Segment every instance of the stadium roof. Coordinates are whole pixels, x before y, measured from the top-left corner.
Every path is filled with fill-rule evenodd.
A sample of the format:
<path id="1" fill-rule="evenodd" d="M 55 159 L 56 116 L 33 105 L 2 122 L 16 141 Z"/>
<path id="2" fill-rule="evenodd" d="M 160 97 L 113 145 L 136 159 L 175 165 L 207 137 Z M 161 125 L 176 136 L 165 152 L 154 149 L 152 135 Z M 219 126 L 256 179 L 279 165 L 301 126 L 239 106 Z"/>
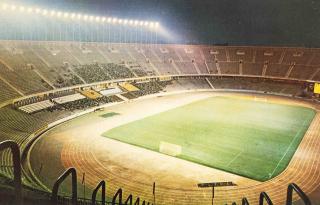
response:
<path id="1" fill-rule="evenodd" d="M 320 47 L 320 5 L 320 1 L 312 0 L 270 0 L 266 1 L 248 0 L 143 0 L 92 0 L 88 1 L 82 0 L 74 1 L 76 0 L 20 0 L 20 2 L 59 9 L 79 10 L 79 12 L 85 12 L 89 13 L 93 11 L 98 15 L 102 15 L 109 14 L 123 18 L 146 19 L 159 22 L 174 33 L 178 34 L 177 43 L 208 43 L 238 45 L 273 45 L 296 46 Z"/>

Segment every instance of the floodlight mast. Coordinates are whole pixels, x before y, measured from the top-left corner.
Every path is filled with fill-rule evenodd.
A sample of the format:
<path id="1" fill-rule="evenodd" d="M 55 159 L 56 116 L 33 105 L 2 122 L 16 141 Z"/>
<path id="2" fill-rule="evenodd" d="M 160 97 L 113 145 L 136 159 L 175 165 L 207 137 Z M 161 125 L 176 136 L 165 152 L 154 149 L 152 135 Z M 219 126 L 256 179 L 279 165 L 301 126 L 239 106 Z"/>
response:
<path id="1" fill-rule="evenodd" d="M 75 13 L 71 13 L 60 11 L 51 10 L 47 9 L 37 8 L 27 7 L 23 5 L 19 5 L 3 3 L 1 4 L 1 9 L 7 11 L 11 11 L 16 12 L 14 11 L 19 10 L 20 12 L 24 12 L 27 11 L 27 13 L 31 13 L 39 15 L 45 15 L 50 14 L 50 16 L 55 17 L 63 17 L 67 19 L 73 19 L 76 17 Z M 149 27 L 147 26 L 152 27 L 151 24 L 155 25 L 155 27 L 159 27 L 159 22 L 140 21 L 136 20 L 118 19 L 114 17 L 110 18 L 113 19 L 112 23 L 114 23 L 122 25 L 128 25 L 132 26 L 135 21 L 134 25 L 144 26 Z M 85 15 L 83 16 L 78 14 L 77 17 L 80 21 L 81 20 L 87 21 L 89 19 L 90 21 L 97 20 L 95 21 L 100 23 L 101 19 L 105 19 L 101 22 L 105 22 L 106 18 L 106 17 L 95 16 L 89 15 L 91 16 Z M 111 23 L 112 22 L 108 19 L 107 23 Z"/>
<path id="2" fill-rule="evenodd" d="M 214 193 L 215 187 L 219 187 L 234 186 L 238 186 L 232 182 L 212 182 L 210 183 L 199 183 L 198 186 L 200 188 L 205 188 L 212 187 L 212 205 L 214 205 Z"/>
<path id="3" fill-rule="evenodd" d="M 71 40 L 73 42 L 77 41 L 81 43 L 84 41 L 101 41 L 104 43 L 108 40 L 111 47 L 111 42 L 129 43 L 134 42 L 137 48 L 139 43 L 141 47 L 143 43 L 151 45 L 158 43 L 158 31 L 162 32 L 159 22 L 155 21 L 120 18 L 115 17 L 84 14 L 74 12 L 44 8 L 34 6 L 6 3 L 0 3 L 0 10 L 7 12 L 13 15 L 23 15 L 26 17 L 34 17 L 43 19 L 45 23 L 43 27 L 36 27 L 24 30 L 22 29 L 16 32 L 15 28 L 11 30 L 6 29 L 5 38 L 11 39 L 34 40 L 50 40 L 67 41 Z M 95 27 L 92 31 L 88 28 Z M 15 32 L 13 35 L 9 32 Z"/>

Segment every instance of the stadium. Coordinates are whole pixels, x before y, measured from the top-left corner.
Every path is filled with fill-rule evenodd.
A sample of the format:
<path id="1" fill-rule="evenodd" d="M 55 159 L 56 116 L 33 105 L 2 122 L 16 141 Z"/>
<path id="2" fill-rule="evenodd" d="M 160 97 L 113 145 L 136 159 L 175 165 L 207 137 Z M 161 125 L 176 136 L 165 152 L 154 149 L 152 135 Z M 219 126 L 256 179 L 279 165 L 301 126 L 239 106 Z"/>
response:
<path id="1" fill-rule="evenodd" d="M 176 8 L 179 1 L 164 1 L 159 4 L 143 1 L 143 10 L 150 11 L 142 13 L 140 2 L 130 3 L 121 0 L 124 10 L 114 8 L 121 3 L 96 1 L 80 4 L 73 1 L 44 2 L 38 5 L 33 1 L 2 1 L 0 8 L 0 205 L 103 205 L 108 204 L 117 205 L 189 205 L 230 204 L 320 205 L 320 55 L 320 41 L 316 31 L 296 35 L 288 32 L 296 42 L 286 41 L 272 28 L 275 40 L 262 42 L 242 40 L 248 35 L 236 37 L 223 31 L 219 34 L 188 22 L 183 25 L 191 25 L 188 34 L 182 35 L 177 31 L 183 27 L 175 24 L 173 19 L 189 16 L 179 14 L 183 9 Z M 226 2 L 210 2 L 206 0 L 201 3 L 194 1 L 181 3 L 181 7 L 194 8 L 193 19 L 205 9 L 221 10 L 221 14 L 228 24 L 227 8 L 236 13 L 241 6 L 234 2 L 233 10 Z M 320 6 L 316 1 L 291 4 L 292 13 L 311 13 L 306 22 L 319 16 Z M 164 16 L 173 11 L 171 24 L 149 15 L 162 11 Z M 240 8 L 243 15 L 233 26 L 241 33 L 239 27 L 246 13 Z M 219 24 L 218 14 L 211 14 L 217 18 L 210 24 Z M 290 18 L 283 23 L 290 29 Z M 300 22 L 300 26 L 311 26 L 305 22 Z M 247 0 L 252 7 L 256 6 L 253 1 Z M 204 14 L 204 22 L 211 16 Z M 313 9 L 307 10 L 310 2 Z M 163 9 L 170 4 L 172 9 Z M 291 10 L 284 7 L 281 12 Z M 262 6 L 264 11 L 271 8 Z"/>

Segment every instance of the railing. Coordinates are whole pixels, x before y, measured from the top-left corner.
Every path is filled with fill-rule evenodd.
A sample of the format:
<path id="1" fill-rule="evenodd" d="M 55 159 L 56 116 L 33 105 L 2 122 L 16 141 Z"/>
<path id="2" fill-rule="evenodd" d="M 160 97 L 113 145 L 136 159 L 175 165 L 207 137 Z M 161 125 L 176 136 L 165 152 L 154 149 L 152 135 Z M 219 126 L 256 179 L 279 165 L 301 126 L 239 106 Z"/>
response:
<path id="1" fill-rule="evenodd" d="M 287 194 L 286 205 L 293 205 L 293 191 L 295 191 L 303 202 L 304 202 L 304 205 L 311 205 L 311 202 L 307 195 L 294 183 L 292 183 L 288 185 Z M 259 201 L 259 205 L 263 205 L 264 203 L 264 201 L 266 201 L 268 205 L 273 205 L 273 203 L 269 196 L 268 196 L 266 192 L 261 192 L 260 194 Z M 250 205 L 248 200 L 244 197 L 242 200 L 242 205 Z M 235 201 L 234 203 L 233 201 L 232 205 L 236 205 Z"/>
<path id="2" fill-rule="evenodd" d="M 91 200 L 89 199 L 79 199 L 77 195 L 77 172 L 75 168 L 69 168 L 60 176 L 54 184 L 51 195 L 51 200 L 46 203 L 41 204 L 60 205 L 125 205 L 140 205 L 140 198 L 138 197 L 134 200 L 133 194 L 129 194 L 126 200 L 123 203 L 123 191 L 121 188 L 117 190 L 113 197 L 111 202 L 106 202 L 106 185 L 105 181 L 101 181 L 93 191 Z M 21 170 L 21 166 L 20 151 L 18 145 L 13 141 L 5 141 L 0 143 L 0 151 L 8 148 L 12 151 L 14 170 L 14 182 L 15 194 L 14 198 L 15 200 L 14 205 L 22 205 L 23 200 L 22 195 Z M 311 205 L 310 199 L 308 197 L 299 187 L 297 184 L 291 183 L 288 187 L 287 192 L 286 205 L 293 205 L 293 191 L 295 191 L 305 205 Z M 72 198 L 64 197 L 60 197 L 58 193 L 60 185 L 66 180 L 69 175 L 71 175 L 72 181 Z M 271 199 L 266 192 L 261 192 L 259 198 L 259 205 L 263 205 L 265 200 L 268 205 L 274 205 Z M 245 196 L 242 200 L 242 205 L 249 205 L 249 201 Z M 96 201 L 97 193 L 101 188 L 101 201 Z M 144 200 L 141 205 L 155 205 L 155 204 L 148 202 Z M 231 205 L 237 205 L 234 201 Z"/>
<path id="3" fill-rule="evenodd" d="M 105 201 L 106 189 L 106 185 L 105 181 L 101 181 L 94 190 L 92 194 L 92 205 L 96 205 L 96 199 L 97 193 L 101 187 L 101 193 L 102 191 L 101 198 L 101 205 L 105 205 Z"/>
<path id="4" fill-rule="evenodd" d="M 58 200 L 58 191 L 60 186 L 70 174 L 72 178 L 72 203 L 73 205 L 77 205 L 77 199 L 78 201 L 77 192 L 77 173 L 75 168 L 70 168 L 64 172 L 57 180 L 54 184 L 52 191 L 51 201 L 53 205 L 57 204 Z"/>
<path id="5" fill-rule="evenodd" d="M 304 203 L 306 205 L 311 205 L 310 199 L 307 196 L 295 183 L 291 183 L 288 187 L 287 192 L 287 196 L 286 205 L 292 205 L 293 199 L 292 201 L 293 189 L 296 192 Z"/>
<path id="6" fill-rule="evenodd" d="M 18 144 L 13 141 L 11 141 L 7 140 L 9 141 L 4 141 L 0 143 L 0 151 L 4 150 L 5 149 L 10 149 L 12 153 L 12 158 L 14 170 L 14 179 L 15 197 L 15 202 L 17 205 L 21 205 L 22 203 L 22 184 L 21 171 L 21 167 L 20 150 Z"/>
<path id="7" fill-rule="evenodd" d="M 259 205 L 263 205 L 264 203 L 264 199 L 266 201 L 268 205 L 273 205 L 273 204 L 270 198 L 267 194 L 266 192 L 261 192 L 260 195 L 259 201 Z"/>

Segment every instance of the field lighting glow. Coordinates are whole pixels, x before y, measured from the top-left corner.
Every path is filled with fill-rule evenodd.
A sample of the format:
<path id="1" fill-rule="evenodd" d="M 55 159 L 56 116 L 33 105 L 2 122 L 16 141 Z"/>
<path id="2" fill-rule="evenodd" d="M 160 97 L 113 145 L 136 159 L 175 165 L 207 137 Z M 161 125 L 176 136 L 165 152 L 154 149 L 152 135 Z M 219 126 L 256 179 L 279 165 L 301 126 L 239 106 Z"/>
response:
<path id="1" fill-rule="evenodd" d="M 22 13 L 34 14 L 46 16 L 57 17 L 57 18 L 64 17 L 62 18 L 67 19 L 76 20 L 74 19 L 86 21 L 89 20 L 92 22 L 98 22 L 96 23 L 104 22 L 108 23 L 125 25 L 132 26 L 142 26 L 146 27 L 155 28 L 159 27 L 159 22 L 145 21 L 130 19 L 124 19 L 113 17 L 105 17 L 89 15 L 84 14 L 84 15 L 80 14 L 70 13 L 62 11 L 58 11 L 40 8 L 36 8 L 28 7 L 21 5 L 9 4 L 3 3 L 1 4 L 1 9 L 5 11 L 11 11 L 15 12 L 17 10 L 21 12 Z"/>

